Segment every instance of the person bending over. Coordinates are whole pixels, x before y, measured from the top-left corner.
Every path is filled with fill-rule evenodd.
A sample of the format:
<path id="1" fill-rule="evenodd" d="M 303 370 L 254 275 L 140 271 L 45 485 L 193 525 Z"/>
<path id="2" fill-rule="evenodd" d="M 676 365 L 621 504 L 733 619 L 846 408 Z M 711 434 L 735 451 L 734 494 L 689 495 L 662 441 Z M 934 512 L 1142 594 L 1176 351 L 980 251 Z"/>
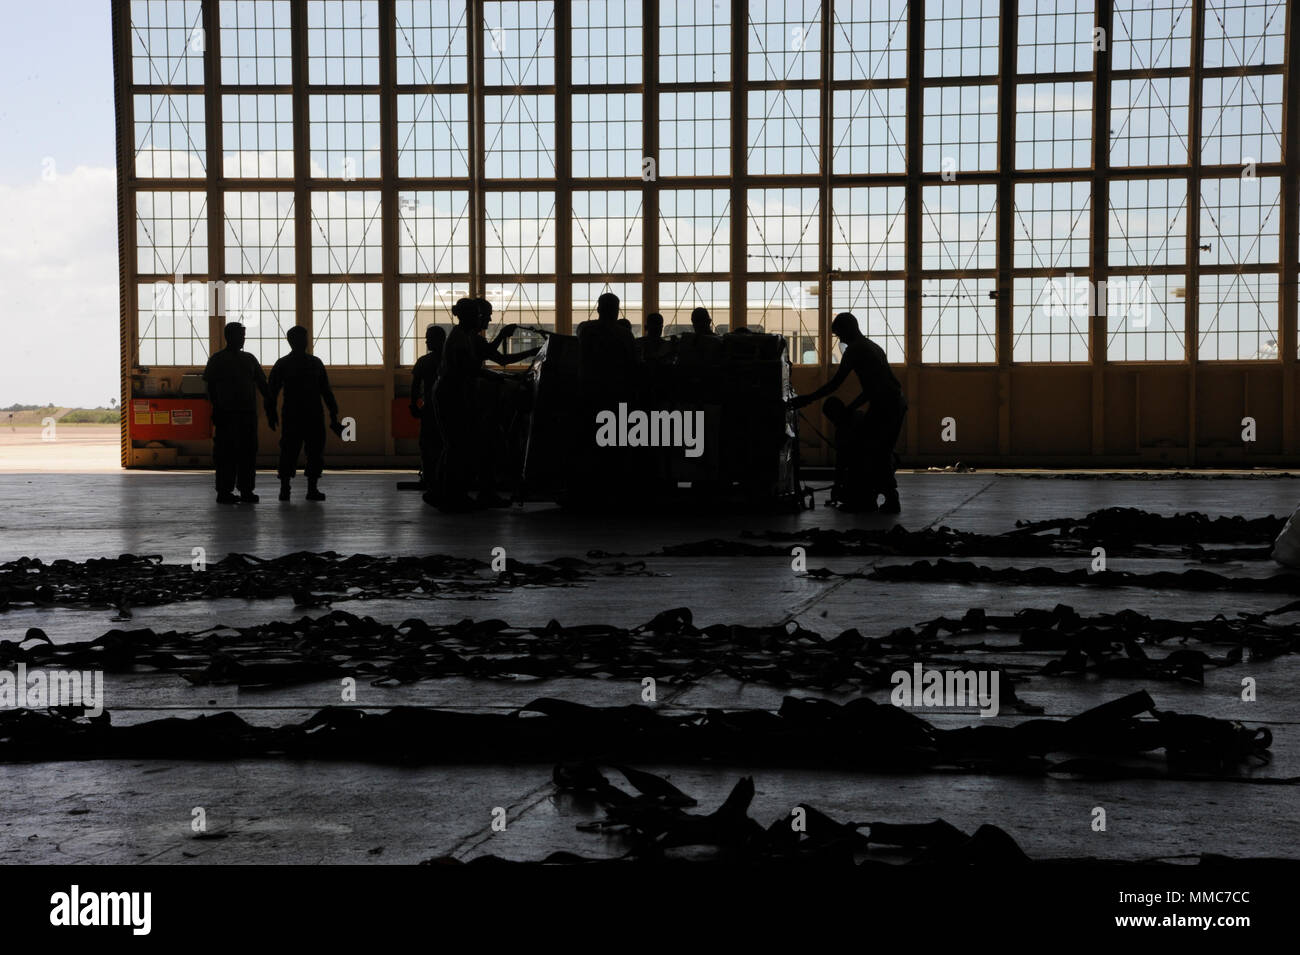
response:
<path id="1" fill-rule="evenodd" d="M 795 398 L 791 403 L 796 409 L 833 394 L 853 373 L 857 377 L 861 393 L 844 407 L 849 414 L 866 404 L 862 425 L 867 465 L 867 500 L 860 505 L 860 510 L 874 510 L 878 496 L 884 495 L 883 512 L 895 514 L 901 511 L 894 465 L 894 449 L 908 406 L 900 384 L 894 375 L 883 350 L 861 332 L 856 317 L 850 313 L 840 313 L 832 322 L 831 330 L 843 345 L 842 357 L 835 375 L 822 387 L 807 395 Z"/>

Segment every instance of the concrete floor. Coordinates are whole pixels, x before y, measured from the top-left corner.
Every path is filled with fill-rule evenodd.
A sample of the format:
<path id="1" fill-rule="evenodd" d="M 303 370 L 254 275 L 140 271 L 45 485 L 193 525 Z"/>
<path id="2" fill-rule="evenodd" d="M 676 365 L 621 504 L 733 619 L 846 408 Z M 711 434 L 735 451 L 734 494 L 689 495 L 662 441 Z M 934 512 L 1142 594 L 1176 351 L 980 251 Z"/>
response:
<path id="1" fill-rule="evenodd" d="M 1283 477 L 1247 480 L 1064 480 L 989 474 L 900 474 L 904 515 L 859 517 L 824 508 L 790 515 L 661 515 L 649 520 L 572 514 L 544 504 L 459 517 L 439 514 L 394 484 L 403 474 L 358 472 L 327 475 L 325 504 L 274 502 L 271 475 L 263 476 L 264 502 L 255 507 L 223 508 L 213 503 L 210 473 L 116 473 L 101 474 L 0 474 L 0 561 L 22 556 L 83 558 L 133 552 L 188 563 L 193 547 L 204 547 L 210 561 L 235 551 L 269 557 L 304 549 L 390 554 L 445 553 L 488 560 L 494 546 L 529 562 L 600 551 L 646 555 L 672 544 L 768 529 L 905 525 L 1000 533 L 1018 521 L 1073 516 L 1114 505 L 1163 513 L 1197 510 L 1212 515 L 1289 515 L 1300 499 L 1300 483 Z M 127 761 L 5 766 L 10 797 L 0 804 L 0 861 L 412 862 L 438 855 L 538 858 L 560 847 L 586 856 L 619 854 L 619 842 L 575 829 L 595 811 L 551 786 L 549 765 L 409 768 L 264 760 L 214 763 Z M 1034 857 L 1091 856 L 1134 859 L 1197 853 L 1300 856 L 1300 823 L 1293 786 L 1170 782 L 1110 783 L 972 776 L 875 776 L 763 770 L 754 772 L 758 793 L 752 814 L 765 824 L 803 801 L 843 819 L 920 822 L 941 816 L 969 832 L 985 821 L 1002 825 Z M 1083 613 L 1130 608 L 1179 620 L 1279 607 L 1286 595 L 1208 593 L 1140 588 L 1106 589 L 888 583 L 798 576 L 785 558 L 650 558 L 651 578 L 598 578 L 575 588 L 524 587 L 483 600 L 397 599 L 337 603 L 338 607 L 394 623 L 415 615 L 437 624 L 490 616 L 518 624 L 640 624 L 667 607 L 690 606 L 698 624 L 797 622 L 829 636 L 854 625 L 869 636 L 976 606 L 996 613 L 1068 602 Z M 1300 664 L 1287 657 L 1210 672 L 1205 688 L 1115 680 L 1035 678 L 1019 696 L 1063 717 L 1134 689 L 1147 688 L 1161 707 L 1269 725 L 1274 733 L 1273 762 L 1251 774 L 1272 779 L 1300 776 Z M 337 682 L 250 693 L 234 687 L 191 687 L 175 676 L 143 674 L 108 680 L 107 702 L 116 723 L 234 709 L 253 723 L 286 723 L 339 700 Z M 640 682 L 572 679 L 510 683 L 449 679 L 391 688 L 361 686 L 360 706 L 408 704 L 500 711 L 546 695 L 601 706 L 640 702 Z M 223 600 L 136 609 L 130 626 L 186 630 L 304 616 L 288 600 Z M 659 707 L 774 707 L 784 694 L 776 688 L 712 679 L 659 687 Z M 56 641 L 92 638 L 115 626 L 111 612 L 62 609 L 0 613 L 0 640 L 40 625 Z M 643 767 L 664 773 L 709 812 L 747 768 Z M 1112 570 L 1185 569 L 1180 561 L 1111 559 Z M 896 559 L 811 559 L 809 565 L 856 571 Z M 208 838 L 197 838 L 190 828 L 191 810 L 201 805 L 208 814 Z M 1240 679 L 1249 674 L 1259 681 L 1258 703 L 1239 702 Z M 1108 832 L 1091 831 L 1091 810 L 1107 807 Z M 507 809 L 508 829 L 493 833 L 489 825 L 494 807 Z M 1225 574 L 1260 574 L 1266 568 L 1245 564 L 1216 568 Z M 979 564 L 1028 566 L 1029 562 L 988 558 Z"/>
<path id="2" fill-rule="evenodd" d="M 119 425 L 101 425 L 58 422 L 52 432 L 38 425 L 8 425 L 0 415 L 0 473 L 77 472 L 121 472 L 121 432 Z"/>

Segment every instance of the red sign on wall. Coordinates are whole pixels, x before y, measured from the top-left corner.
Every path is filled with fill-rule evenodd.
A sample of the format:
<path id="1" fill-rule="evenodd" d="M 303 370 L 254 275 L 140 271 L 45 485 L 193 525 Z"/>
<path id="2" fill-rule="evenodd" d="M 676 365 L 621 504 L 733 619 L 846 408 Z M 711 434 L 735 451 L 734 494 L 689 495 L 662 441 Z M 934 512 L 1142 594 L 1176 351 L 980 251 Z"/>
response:
<path id="1" fill-rule="evenodd" d="M 410 439 L 414 440 L 419 438 L 420 420 L 410 414 L 410 398 L 398 398 L 393 400 L 391 407 L 391 418 L 393 435 L 395 439 Z M 427 412 L 432 414 L 432 408 Z"/>
<path id="2" fill-rule="evenodd" d="M 211 436 L 211 405 L 206 399 L 198 398 L 170 399 L 137 398 L 130 401 L 130 438 L 137 441 L 183 441 L 206 440 Z"/>

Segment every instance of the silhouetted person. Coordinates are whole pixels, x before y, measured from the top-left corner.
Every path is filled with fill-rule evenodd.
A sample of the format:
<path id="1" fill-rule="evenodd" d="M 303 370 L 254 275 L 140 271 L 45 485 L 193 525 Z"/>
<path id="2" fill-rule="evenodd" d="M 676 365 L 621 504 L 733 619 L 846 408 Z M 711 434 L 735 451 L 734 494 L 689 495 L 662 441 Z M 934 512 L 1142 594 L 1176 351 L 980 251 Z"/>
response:
<path id="1" fill-rule="evenodd" d="M 468 493 L 476 461 L 475 424 L 475 386 L 481 364 L 475 340 L 480 326 L 480 311 L 473 299 L 461 298 L 451 309 L 457 322 L 446 338 L 438 377 L 434 387 L 434 407 L 443 444 L 436 492 L 425 492 L 425 502 L 448 511 L 464 511 L 474 507 Z"/>
<path id="2" fill-rule="evenodd" d="M 277 422 L 276 402 L 282 389 L 284 393 L 278 474 L 280 481 L 279 501 L 290 500 L 290 483 L 295 474 L 299 453 L 305 447 L 306 454 L 307 500 L 322 501 L 327 499 L 317 486 L 324 468 L 323 455 L 326 433 L 322 415 L 322 401 L 330 416 L 331 428 L 341 432 L 337 402 L 330 386 L 324 364 L 319 358 L 308 353 L 309 336 L 306 328 L 296 325 L 285 334 L 291 351 L 276 362 L 269 377 L 266 407 L 268 420 L 274 429 Z"/>
<path id="3" fill-rule="evenodd" d="M 691 320 L 692 327 L 695 334 L 703 336 L 710 336 L 715 335 L 712 319 L 706 308 L 701 306 L 694 309 L 692 313 Z"/>
<path id="4" fill-rule="evenodd" d="M 218 503 L 255 503 L 260 499 L 254 492 L 256 475 L 258 396 L 265 401 L 268 394 L 267 379 L 257 358 L 243 350 L 245 331 L 243 324 L 231 321 L 224 329 L 226 347 L 212 355 L 206 365 L 203 375 L 211 405 L 214 428 L 213 454 Z M 237 499 L 233 493 L 236 488 L 241 493 Z"/>
<path id="5" fill-rule="evenodd" d="M 899 513 L 900 507 L 894 470 L 894 449 L 908 406 L 900 385 L 892 371 L 883 350 L 860 331 L 856 317 L 849 313 L 840 313 L 832 322 L 831 331 L 845 345 L 836 374 L 823 386 L 810 394 L 794 399 L 792 405 L 798 408 L 834 393 L 853 372 L 858 379 L 862 392 L 845 407 L 849 413 L 866 404 L 863 432 L 868 464 L 870 500 L 862 509 L 875 509 L 877 495 L 883 494 L 885 499 L 882 510 L 888 513 Z"/>
<path id="6" fill-rule="evenodd" d="M 672 341 L 663 337 L 664 319 L 660 313 L 655 312 L 647 315 L 644 323 L 643 334 L 637 341 L 638 351 L 642 361 L 648 363 L 663 362 L 668 360 L 672 357 L 673 349 Z"/>
<path id="7" fill-rule="evenodd" d="M 691 317 L 692 332 L 679 336 L 677 346 L 679 361 L 685 362 L 688 367 L 711 363 L 721 358 L 722 340 L 715 332 L 711 317 L 705 307 L 698 307 L 693 310 Z"/>
<path id="8" fill-rule="evenodd" d="M 585 394 L 602 409 L 616 410 L 618 400 L 626 400 L 634 386 L 640 355 L 630 326 L 619 323 L 619 299 L 615 294 L 606 292 L 597 299 L 597 319 L 583 322 L 577 330 L 580 378 Z"/>
<path id="9" fill-rule="evenodd" d="M 684 401 L 717 405 L 722 399 L 722 384 L 719 373 L 723 355 L 723 340 L 714 332 L 712 318 L 704 307 L 696 307 L 691 314 L 692 331 L 676 336 L 676 361 L 674 370 L 678 394 Z"/>
<path id="10" fill-rule="evenodd" d="M 477 452 L 476 465 L 478 480 L 478 492 L 474 503 L 479 507 L 508 507 L 509 500 L 498 495 L 496 485 L 496 453 L 502 434 L 498 404 L 495 400 L 481 403 L 482 407 L 476 410 L 476 429 L 475 440 Z M 482 362 L 490 361 L 500 366 L 514 364 L 532 357 L 540 352 L 540 346 L 513 353 L 503 351 L 503 346 L 516 334 L 518 326 L 512 323 L 503 326 L 492 341 L 487 340 L 486 332 L 491 323 L 492 304 L 484 298 L 474 299 L 479 315 L 479 330 L 475 340 L 476 356 L 480 361 L 479 375 L 487 374 L 482 370 Z M 493 399 L 498 396 L 494 390 Z"/>
<path id="11" fill-rule="evenodd" d="M 620 301 L 615 294 L 607 292 L 599 296 L 596 308 L 597 318 L 583 322 L 577 327 L 579 378 L 581 410 L 575 425 L 573 453 L 568 462 L 569 472 L 566 484 L 575 502 L 590 503 L 614 498 L 627 493 L 629 459 L 625 447 L 598 447 L 596 443 L 596 419 L 603 411 L 618 414 L 620 404 L 634 402 L 641 383 L 640 357 L 635 337 L 629 326 L 619 322 Z"/>
<path id="12" fill-rule="evenodd" d="M 412 371 L 410 398 L 410 412 L 420 423 L 419 441 L 423 485 L 426 493 L 435 491 L 437 484 L 437 472 L 442 449 L 442 441 L 433 400 L 433 393 L 439 372 L 446 338 L 446 331 L 437 325 L 428 325 L 425 336 L 427 352 L 416 361 Z"/>
<path id="13" fill-rule="evenodd" d="M 643 335 L 636 341 L 638 353 L 642 366 L 642 395 L 650 408 L 666 408 L 672 399 L 672 370 L 676 355 L 676 341 L 663 336 L 664 318 L 659 312 L 647 314 L 643 327 Z"/>

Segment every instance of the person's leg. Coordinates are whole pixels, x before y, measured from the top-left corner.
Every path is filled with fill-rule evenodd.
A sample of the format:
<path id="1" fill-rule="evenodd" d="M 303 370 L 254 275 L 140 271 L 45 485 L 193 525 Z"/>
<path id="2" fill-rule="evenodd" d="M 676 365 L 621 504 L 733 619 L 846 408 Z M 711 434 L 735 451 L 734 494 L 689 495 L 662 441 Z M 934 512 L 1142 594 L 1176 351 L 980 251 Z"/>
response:
<path id="1" fill-rule="evenodd" d="M 848 509 L 859 512 L 870 513 L 878 509 L 877 499 L 879 493 L 874 481 L 868 450 L 863 444 L 861 435 L 855 435 L 846 469 L 846 486 L 841 500 Z"/>
<path id="2" fill-rule="evenodd" d="M 853 487 L 852 448 L 849 443 L 850 437 L 849 430 L 843 427 L 837 427 L 832 433 L 833 437 L 832 446 L 834 453 L 834 482 L 832 486 L 829 504 L 845 510 L 853 510 Z"/>
<path id="3" fill-rule="evenodd" d="M 846 462 L 841 460 L 841 455 L 837 454 L 834 472 L 834 479 L 828 504 L 841 507 L 846 505 L 849 492 L 849 469 Z"/>
<path id="4" fill-rule="evenodd" d="M 477 448 L 474 433 L 467 406 L 454 411 L 453 424 L 448 433 L 454 438 L 452 452 L 449 458 L 447 494 L 447 502 L 454 506 L 467 506 L 472 503 L 468 496 L 474 473 Z"/>
<path id="5" fill-rule="evenodd" d="M 257 425 L 257 415 L 255 411 L 240 413 L 237 430 L 238 434 L 238 443 L 236 486 L 240 493 L 240 500 L 251 503 L 258 501 L 255 492 L 256 468 L 256 458 L 258 446 Z"/>
<path id="6" fill-rule="evenodd" d="M 850 488 L 849 498 L 853 503 L 855 511 L 874 512 L 878 509 L 878 499 L 881 492 L 875 450 L 876 428 L 876 417 L 871 408 L 865 413 L 856 416 L 851 426 L 847 428 L 846 451 L 849 460 Z"/>
<path id="7" fill-rule="evenodd" d="M 469 475 L 473 466 L 473 445 L 470 424 L 468 419 L 469 409 L 466 403 L 451 398 L 438 402 L 438 420 L 443 439 L 443 451 L 440 469 L 441 477 L 437 505 L 443 508 L 453 510 L 468 509 L 473 503 L 467 494 L 470 482 Z"/>
<path id="8" fill-rule="evenodd" d="M 436 487 L 438 460 L 441 450 L 441 446 L 435 413 L 431 405 L 425 408 L 420 421 L 419 443 L 421 459 L 421 469 L 424 488 L 426 492 L 432 490 Z"/>
<path id="9" fill-rule="evenodd" d="M 901 512 L 901 503 L 898 495 L 894 455 L 894 449 L 900 434 L 905 415 L 906 408 L 897 406 L 887 409 L 876 438 L 876 480 L 885 496 L 885 501 L 881 509 L 887 513 L 896 514 Z"/>
<path id="10" fill-rule="evenodd" d="M 281 484 L 279 499 L 285 501 L 290 500 L 290 483 L 296 472 L 298 459 L 303 439 L 297 420 L 289 412 L 283 415 L 281 424 L 280 453 L 277 472 Z"/>
<path id="11" fill-rule="evenodd" d="M 886 465 L 887 425 L 882 414 L 869 412 L 864 423 L 863 436 L 863 456 L 869 481 L 876 494 L 885 493 L 891 490 L 890 481 Z"/>
<path id="12" fill-rule="evenodd" d="M 474 433 L 476 449 L 477 504 L 481 507 L 509 507 L 509 500 L 500 496 L 497 491 L 496 449 L 501 438 L 494 408 L 485 419 L 478 421 Z"/>
<path id="13" fill-rule="evenodd" d="M 476 493 L 476 505 L 481 506 L 492 506 L 496 503 L 509 503 L 504 501 L 496 501 L 494 468 L 492 461 L 495 421 L 495 393 L 491 392 L 486 382 L 480 382 L 473 393 L 475 400 L 466 407 L 464 438 L 467 452 L 464 476 L 466 490 L 473 489 Z"/>
<path id="14" fill-rule="evenodd" d="M 451 482 L 449 474 L 452 462 L 451 456 L 454 437 L 451 433 L 452 424 L 449 418 L 449 405 L 442 401 L 435 401 L 435 413 L 442 442 L 433 481 L 433 488 L 424 495 L 425 502 L 434 505 L 444 498 Z"/>
<path id="15" fill-rule="evenodd" d="M 234 500 L 233 493 L 236 479 L 234 438 L 237 428 L 236 423 L 226 414 L 213 413 L 214 430 L 213 449 L 214 478 L 218 502 L 227 503 Z"/>
<path id="16" fill-rule="evenodd" d="M 424 488 L 423 501 L 435 507 L 441 498 L 443 490 L 445 467 L 445 441 L 435 402 L 431 402 L 425 405 L 421 426 L 421 439 L 422 461 Z"/>
<path id="17" fill-rule="evenodd" d="M 308 481 L 307 500 L 324 501 L 326 496 L 318 490 L 318 482 L 324 467 L 323 454 L 326 436 L 323 422 L 318 411 L 313 421 L 309 422 L 304 430 L 304 438 L 306 449 L 306 466 L 305 471 Z"/>

